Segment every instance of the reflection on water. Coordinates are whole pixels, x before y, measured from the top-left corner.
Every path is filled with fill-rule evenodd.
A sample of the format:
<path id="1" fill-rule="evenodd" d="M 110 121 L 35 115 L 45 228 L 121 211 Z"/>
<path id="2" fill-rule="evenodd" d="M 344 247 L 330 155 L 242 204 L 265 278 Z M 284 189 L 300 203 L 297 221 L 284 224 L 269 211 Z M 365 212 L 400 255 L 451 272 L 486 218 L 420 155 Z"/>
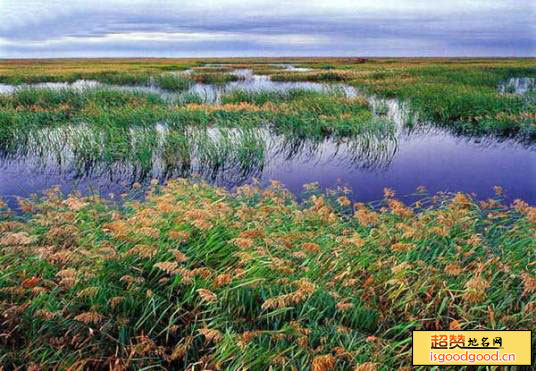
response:
<path id="1" fill-rule="evenodd" d="M 373 96 L 368 96 L 367 98 L 374 114 L 378 116 L 384 116 L 395 124 L 398 129 L 402 131 L 408 123 L 417 123 L 418 121 L 417 114 L 411 111 L 406 104 L 396 99 L 390 99 L 380 98 Z M 421 125 L 427 127 L 429 125 Z"/>
<path id="2" fill-rule="evenodd" d="M 67 89 L 82 90 L 96 88 L 106 86 L 96 81 L 84 80 L 78 80 L 72 83 L 64 82 L 51 82 L 32 84 L 13 85 L 5 84 L 0 84 L 0 93 L 8 94 L 12 94 L 17 90 L 23 89 L 29 87 L 35 88 L 58 89 Z M 114 86 L 114 88 L 119 89 L 128 89 L 129 87 L 124 87 Z"/>
<path id="3" fill-rule="evenodd" d="M 373 112 L 394 122 L 397 126 L 394 134 L 364 134 L 350 138 L 305 139 L 276 133 L 268 129 L 197 129 L 162 123 L 151 126 L 97 128 L 89 123 L 13 133 L 13 140 L 0 143 L 0 195 L 13 207 L 17 196 L 25 197 L 59 184 L 64 193 L 77 189 L 83 192 L 124 193 L 136 182 L 147 182 L 154 177 L 162 181 L 170 178 L 199 176 L 214 184 L 231 188 L 259 180 L 261 185 L 268 185 L 271 179 L 279 180 L 293 192 L 300 193 L 304 184 L 314 182 L 325 188 L 343 184 L 354 190 L 353 199 L 366 202 L 382 198 L 384 186 L 394 188 L 402 195 L 413 193 L 418 186 L 425 185 L 430 192 L 449 191 L 475 192 L 480 199 L 493 196 L 493 186 L 502 185 L 510 199 L 520 198 L 536 205 L 536 148 L 511 140 L 459 137 L 436 126 L 421 122 L 398 100 L 369 97 Z M 170 93 L 155 87 L 109 87 L 115 89 L 148 91 L 158 93 L 166 99 L 178 99 L 185 94 L 196 93 L 206 102 L 217 102 L 225 92 L 237 89 L 256 91 L 301 88 L 323 91 L 335 87 L 350 97 L 359 93 L 346 85 L 329 85 L 307 82 L 272 82 L 269 77 L 254 75 L 251 70 L 241 69 L 234 72 L 245 79 L 223 85 L 194 84 L 186 93 Z M 534 79 L 510 79 L 502 89 L 524 94 L 534 88 Z M 37 84 L 40 87 L 85 89 L 101 86 L 98 82 L 78 81 L 72 84 L 60 83 Z M 11 92 L 16 88 L 0 84 L 0 91 Z"/>
<path id="4" fill-rule="evenodd" d="M 285 69 L 283 70 L 294 72 L 305 72 L 312 71 L 312 69 L 311 68 L 297 67 L 293 66 L 295 65 L 287 64 L 283 64 L 278 66 L 282 66 Z M 277 66 L 279 65 L 275 65 Z"/>
<path id="5" fill-rule="evenodd" d="M 202 97 L 204 103 L 218 103 L 223 95 L 230 92 L 239 90 L 251 92 L 272 91 L 284 92 L 293 89 L 301 89 L 322 92 L 331 92 L 335 91 L 340 94 L 350 97 L 355 97 L 357 93 L 356 89 L 350 86 L 343 84 L 328 84 L 309 82 L 290 82 L 272 81 L 269 76 L 261 75 L 255 75 L 250 69 L 242 69 L 232 72 L 235 74 L 245 78 L 240 80 L 221 85 L 195 84 L 186 92 L 181 96 L 188 96 L 192 94 Z M 179 95 L 178 99 L 180 102 L 181 98 Z"/>
<path id="6" fill-rule="evenodd" d="M 530 92 L 536 91 L 536 78 L 521 77 L 523 78 L 511 78 L 507 81 L 499 85 L 499 92 L 504 93 L 522 94 L 526 94 Z"/>
<path id="7" fill-rule="evenodd" d="M 511 141 L 499 142 L 491 138 L 479 141 L 454 136 L 440 129 L 424 126 L 411 130 L 403 129 L 393 136 L 363 135 L 342 139 L 327 138 L 315 140 L 277 134 L 267 129 L 210 129 L 178 128 L 162 124 L 149 127 L 138 127 L 109 132 L 83 125 L 33 131 L 25 137 L 17 136 L 17 142 L 2 146 L 0 150 L 0 195 L 14 206 L 14 196 L 26 197 L 35 192 L 40 192 L 54 185 L 60 185 L 64 192 L 78 189 L 84 192 L 97 191 L 102 194 L 126 192 L 134 182 L 147 182 L 154 177 L 160 180 L 198 175 L 214 184 L 230 188 L 259 180 L 262 185 L 268 185 L 271 179 L 279 180 L 293 192 L 300 193 L 304 184 L 317 181 L 323 188 L 345 185 L 354 190 L 354 200 L 373 201 L 382 197 L 384 187 L 392 187 L 402 194 L 412 194 L 418 186 L 425 185 L 431 192 L 446 191 L 475 192 L 480 198 L 492 197 L 494 185 L 502 185 L 511 199 L 521 198 L 536 205 L 536 150 Z"/>
<path id="8" fill-rule="evenodd" d="M 210 84 L 194 83 L 186 90 L 179 92 L 173 92 L 162 89 L 154 84 L 147 86 L 125 86 L 104 84 L 96 81 L 84 80 L 79 80 L 73 83 L 43 83 L 17 86 L 4 84 L 0 84 L 0 93 L 6 93 L 10 94 L 14 92 L 18 89 L 22 89 L 28 87 L 38 88 L 65 89 L 69 88 L 78 90 L 100 88 L 123 91 L 143 92 L 157 94 L 166 101 L 179 103 L 191 100 L 193 95 L 204 103 L 219 103 L 223 95 L 230 92 L 239 90 L 251 92 L 268 91 L 275 91 L 282 92 L 294 89 L 302 89 L 323 92 L 328 92 L 337 91 L 338 94 L 343 94 L 349 97 L 353 97 L 357 95 L 356 89 L 350 86 L 343 84 L 327 84 L 311 82 L 288 82 L 272 81 L 269 76 L 255 74 L 249 69 L 237 69 L 231 73 L 242 78 L 242 79 L 224 84 Z M 188 70 L 178 72 L 173 74 L 192 74 Z"/>
<path id="9" fill-rule="evenodd" d="M 150 127 L 106 130 L 85 125 L 74 125 L 57 128 L 36 130 L 26 134 L 21 133 L 15 142 L 1 144 L 0 149 L 0 183 L 7 182 L 9 176 L 23 171 L 30 182 L 34 177 L 41 178 L 42 174 L 59 179 L 63 178 L 83 182 L 95 180 L 126 184 L 157 178 L 161 180 L 177 177 L 189 177 L 196 174 L 217 185 L 232 187 L 251 181 L 253 177 L 260 178 L 274 170 L 282 163 L 310 163 L 322 167 L 327 162 L 344 165 L 350 169 L 379 169 L 388 167 L 396 150 L 396 142 L 393 136 L 362 135 L 351 139 L 339 140 L 330 139 L 308 140 L 273 133 L 267 129 L 181 128 L 177 129 L 164 124 L 160 124 Z"/>

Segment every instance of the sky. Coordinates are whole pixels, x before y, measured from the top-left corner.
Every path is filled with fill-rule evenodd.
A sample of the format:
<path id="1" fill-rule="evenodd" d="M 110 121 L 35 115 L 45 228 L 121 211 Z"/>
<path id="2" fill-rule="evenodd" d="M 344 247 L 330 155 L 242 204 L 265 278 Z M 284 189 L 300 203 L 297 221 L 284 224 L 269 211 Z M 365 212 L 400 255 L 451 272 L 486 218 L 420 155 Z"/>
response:
<path id="1" fill-rule="evenodd" d="M 536 56 L 536 0 L 256 0 L 0 0 L 0 58 L 131 57 L 332 56 Z"/>

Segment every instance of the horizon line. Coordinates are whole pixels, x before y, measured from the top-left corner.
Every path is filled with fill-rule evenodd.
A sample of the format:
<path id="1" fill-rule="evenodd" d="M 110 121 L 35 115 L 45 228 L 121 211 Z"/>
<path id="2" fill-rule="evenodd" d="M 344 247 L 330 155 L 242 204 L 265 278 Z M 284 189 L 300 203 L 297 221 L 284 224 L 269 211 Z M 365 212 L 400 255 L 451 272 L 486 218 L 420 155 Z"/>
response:
<path id="1" fill-rule="evenodd" d="M 0 57 L 0 61 L 19 60 L 87 60 L 110 59 L 190 59 L 287 59 L 291 58 L 298 59 L 372 59 L 405 59 L 409 58 L 420 59 L 536 59 L 536 55 L 530 56 L 495 56 L 491 55 L 487 56 L 464 56 L 460 55 L 454 56 L 384 56 L 358 56 L 360 55 L 352 56 L 292 56 L 287 56 L 207 56 L 192 56 L 170 57 L 138 56 L 93 57 L 22 57 L 6 58 Z"/>

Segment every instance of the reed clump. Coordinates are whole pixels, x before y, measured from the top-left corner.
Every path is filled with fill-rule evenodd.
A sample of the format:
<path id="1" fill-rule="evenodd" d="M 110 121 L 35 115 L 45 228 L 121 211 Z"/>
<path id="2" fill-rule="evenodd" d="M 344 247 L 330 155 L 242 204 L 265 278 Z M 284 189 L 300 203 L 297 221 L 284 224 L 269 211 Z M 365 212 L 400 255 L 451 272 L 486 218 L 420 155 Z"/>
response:
<path id="1" fill-rule="evenodd" d="M 238 81 L 245 78 L 243 77 L 234 75 L 229 73 L 221 72 L 196 72 L 190 76 L 191 79 L 199 83 L 208 84 L 224 84 L 229 82 Z"/>
<path id="2" fill-rule="evenodd" d="M 277 59 L 255 58 L 230 58 L 209 60 L 191 59 L 179 60 L 169 59 L 157 60 L 135 59 L 131 60 L 25 61 L 5 61 L 0 64 L 0 83 L 21 84 L 48 82 L 74 82 L 81 79 L 92 80 L 111 85 L 150 86 L 155 85 L 171 91 L 186 90 L 192 83 L 223 84 L 244 78 L 230 73 L 235 68 L 249 68 L 258 74 L 269 75 L 273 81 L 346 82 L 369 94 L 401 99 L 425 121 L 452 129 L 461 134 L 479 135 L 520 136 L 532 142 L 536 135 L 535 105 L 534 92 L 524 96 L 514 91 L 498 92 L 498 86 L 511 78 L 518 77 L 536 78 L 536 66 L 533 59 L 444 59 L 409 58 L 403 59 L 381 58 L 371 59 L 347 58 L 287 58 Z M 193 94 L 182 97 L 182 104 L 203 103 L 203 98 Z M 310 68 L 307 72 L 284 71 L 285 66 L 290 64 Z M 182 76 L 174 76 L 164 71 L 183 71 L 190 68 L 193 73 Z"/>
<path id="3" fill-rule="evenodd" d="M 465 194 L 428 196 L 415 205 L 407 205 L 394 198 L 394 192 L 386 189 L 385 198 L 374 206 L 352 203 L 342 189 L 338 194 L 323 194 L 313 185 L 308 186 L 309 197 L 300 204 L 278 182 L 265 190 L 246 185 L 231 193 L 212 186 L 178 179 L 161 186 L 153 181 L 145 201 L 126 201 L 121 208 L 97 197 L 63 196 L 53 188 L 44 199 L 19 201 L 25 213 L 21 218 L 9 212 L 3 203 L 0 225 L 0 303 L 1 317 L 0 362 L 5 367 L 65 368 L 88 367 L 125 369 L 151 367 L 182 369 L 200 366 L 209 369 L 264 369 L 271 368 L 323 369 L 398 368 L 411 366 L 411 330 L 445 330 L 454 324 L 461 329 L 533 329 L 535 321 L 536 280 L 534 232 L 536 210 L 520 200 L 508 207 L 499 199 L 478 203 Z"/>

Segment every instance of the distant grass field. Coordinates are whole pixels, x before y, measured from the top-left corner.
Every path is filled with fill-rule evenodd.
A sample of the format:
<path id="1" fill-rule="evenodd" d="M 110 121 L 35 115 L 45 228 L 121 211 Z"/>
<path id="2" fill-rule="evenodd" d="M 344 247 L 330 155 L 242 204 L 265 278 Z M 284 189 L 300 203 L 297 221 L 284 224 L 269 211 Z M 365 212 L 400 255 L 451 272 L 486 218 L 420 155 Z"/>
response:
<path id="1" fill-rule="evenodd" d="M 162 186 L 156 179 L 146 186 L 135 182 L 119 202 L 105 201 L 98 196 L 62 195 L 54 188 L 43 198 L 17 200 L 20 208 L 16 213 L 0 202 L 0 369 L 125 369 L 377 370 L 411 369 L 411 330 L 470 329 L 536 329 L 536 209 L 521 200 L 506 204 L 501 187 L 496 187 L 497 198 L 480 201 L 461 193 L 430 195 L 422 188 L 416 191 L 419 201 L 408 206 L 397 199 L 393 191 L 385 188 L 385 197 L 370 205 L 350 202 L 346 188 L 323 192 L 314 184 L 306 185 L 303 203 L 276 182 L 268 190 L 246 185 L 232 192 L 205 183 L 188 171 L 194 154 L 202 169 L 236 168 L 241 175 L 263 167 L 266 150 L 259 128 L 285 136 L 290 152 L 306 138 L 314 143 L 327 138 L 355 145 L 379 157 L 396 130 L 395 124 L 374 110 L 370 96 L 401 99 L 424 125 L 441 126 L 461 135 L 511 137 L 533 146 L 536 135 L 536 95 L 500 93 L 497 86 L 512 77 L 536 77 L 536 59 L 393 59 L 322 58 L 238 59 L 137 59 L 0 61 L 0 83 L 18 85 L 12 94 L 0 94 L 0 151 L 6 160 L 30 153 L 45 163 L 73 162 L 75 172 L 89 172 L 126 163 L 141 175 L 149 173 L 156 157 L 163 168 L 194 180 L 175 179 Z M 237 68 L 247 68 L 274 81 L 301 81 L 348 84 L 364 94 L 353 97 L 336 88 L 319 91 L 296 88 L 279 91 L 224 90 L 218 103 L 205 103 L 202 93 L 187 91 L 195 83 L 220 85 L 243 78 L 230 73 Z M 156 87 L 181 98 L 168 101 L 157 92 L 115 90 L 100 86 L 81 90 L 41 88 L 24 85 L 42 82 L 72 82 L 82 79 L 113 85 Z M 283 63 L 311 69 L 301 72 L 286 70 Z"/>
<path id="2" fill-rule="evenodd" d="M 106 83 L 126 85 L 148 85 L 154 76 L 153 83 L 165 89 L 184 90 L 193 82 L 212 83 L 223 83 L 240 79 L 228 73 L 234 68 L 251 68 L 256 74 L 269 75 L 275 81 L 343 82 L 359 88 L 368 93 L 386 97 L 395 97 L 407 102 L 422 118 L 467 134 L 484 135 L 488 134 L 505 135 L 521 134 L 530 137 L 536 136 L 536 116 L 535 99 L 511 94 L 499 94 L 497 86 L 511 77 L 527 77 L 536 78 L 536 61 L 532 59 L 380 59 L 361 60 L 349 58 L 331 59 L 316 59 L 294 58 L 290 59 L 220 59 L 206 60 L 196 59 L 62 60 L 28 61 L 0 61 L 0 82 L 14 84 L 43 82 L 72 81 L 83 79 L 94 80 Z M 286 71 L 276 64 L 290 64 L 312 68 L 307 72 Z M 189 76 L 168 75 L 170 71 L 184 71 L 191 68 L 195 72 Z M 221 64 L 225 67 L 202 67 Z"/>

